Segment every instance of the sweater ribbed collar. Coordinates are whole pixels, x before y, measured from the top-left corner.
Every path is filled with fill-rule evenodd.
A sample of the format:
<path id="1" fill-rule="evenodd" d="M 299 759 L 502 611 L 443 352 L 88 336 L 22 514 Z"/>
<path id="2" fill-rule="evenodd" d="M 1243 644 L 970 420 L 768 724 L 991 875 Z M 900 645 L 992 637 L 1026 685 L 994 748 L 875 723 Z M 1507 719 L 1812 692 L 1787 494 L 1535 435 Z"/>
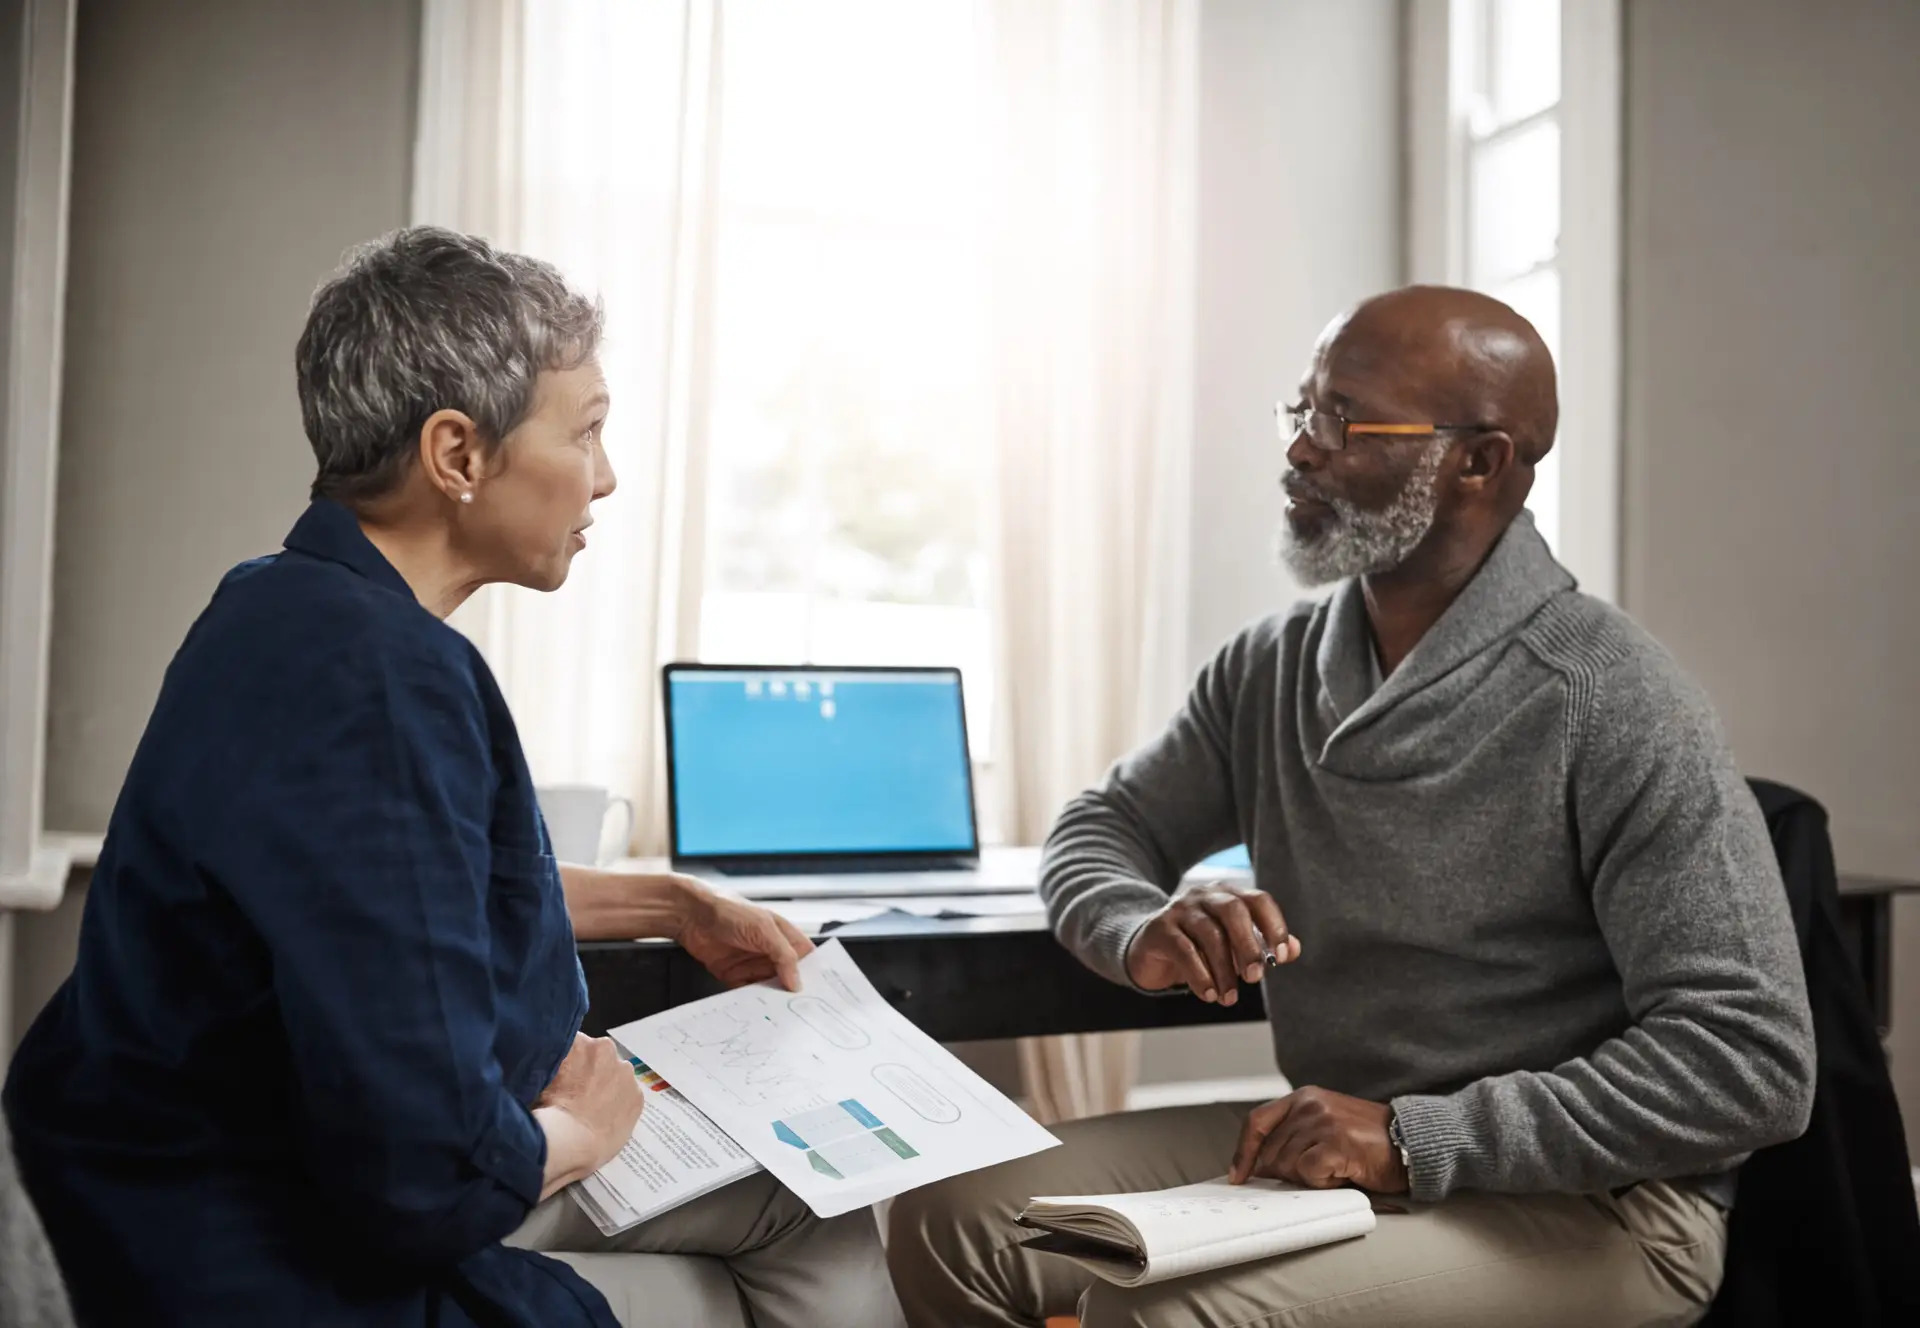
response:
<path id="1" fill-rule="evenodd" d="M 1555 559 L 1528 512 L 1523 510 L 1512 522 L 1472 580 L 1381 686 L 1372 689 L 1370 658 L 1374 649 L 1362 586 L 1357 578 L 1340 583 L 1329 601 L 1327 622 L 1316 657 L 1319 679 L 1336 708 L 1340 721 L 1332 739 L 1357 729 L 1514 634 L 1552 597 L 1577 586 L 1573 577 Z"/>

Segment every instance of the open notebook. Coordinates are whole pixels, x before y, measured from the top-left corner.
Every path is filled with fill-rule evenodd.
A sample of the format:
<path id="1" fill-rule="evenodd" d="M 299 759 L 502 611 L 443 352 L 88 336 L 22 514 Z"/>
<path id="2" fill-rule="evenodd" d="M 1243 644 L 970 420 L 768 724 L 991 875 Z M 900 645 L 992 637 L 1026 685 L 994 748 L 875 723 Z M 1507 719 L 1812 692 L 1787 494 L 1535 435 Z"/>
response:
<path id="1" fill-rule="evenodd" d="M 1151 1283 L 1368 1234 L 1376 1222 L 1367 1194 L 1354 1189 L 1308 1190 L 1270 1180 L 1253 1180 L 1237 1187 L 1221 1179 L 1158 1191 L 1129 1194 L 1035 1197 L 1020 1216 L 1021 1223 L 1047 1233 L 1024 1242 L 1027 1248 L 1072 1258 L 1104 1279 L 1125 1287 Z"/>

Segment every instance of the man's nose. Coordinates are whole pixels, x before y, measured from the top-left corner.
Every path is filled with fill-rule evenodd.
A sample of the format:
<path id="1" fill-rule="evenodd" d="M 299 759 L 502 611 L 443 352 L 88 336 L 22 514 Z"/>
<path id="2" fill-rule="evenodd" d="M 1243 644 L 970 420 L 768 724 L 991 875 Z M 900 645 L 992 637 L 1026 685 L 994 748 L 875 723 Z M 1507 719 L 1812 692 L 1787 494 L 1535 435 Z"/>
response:
<path id="1" fill-rule="evenodd" d="M 1304 430 L 1295 432 L 1286 451 L 1287 460 L 1294 470 L 1308 471 L 1320 468 L 1325 462 L 1324 454 L 1309 441 Z"/>

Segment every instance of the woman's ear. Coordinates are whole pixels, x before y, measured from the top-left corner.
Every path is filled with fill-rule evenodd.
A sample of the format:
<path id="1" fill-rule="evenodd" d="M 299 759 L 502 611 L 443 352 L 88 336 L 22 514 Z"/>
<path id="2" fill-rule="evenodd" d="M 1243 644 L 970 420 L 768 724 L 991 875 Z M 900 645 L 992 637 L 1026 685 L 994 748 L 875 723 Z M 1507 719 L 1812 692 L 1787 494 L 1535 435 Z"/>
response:
<path id="1" fill-rule="evenodd" d="M 431 484 L 453 500 L 470 502 L 481 478 L 483 453 L 477 424 L 463 412 L 446 409 L 434 413 L 421 425 L 419 458 L 422 472 Z"/>

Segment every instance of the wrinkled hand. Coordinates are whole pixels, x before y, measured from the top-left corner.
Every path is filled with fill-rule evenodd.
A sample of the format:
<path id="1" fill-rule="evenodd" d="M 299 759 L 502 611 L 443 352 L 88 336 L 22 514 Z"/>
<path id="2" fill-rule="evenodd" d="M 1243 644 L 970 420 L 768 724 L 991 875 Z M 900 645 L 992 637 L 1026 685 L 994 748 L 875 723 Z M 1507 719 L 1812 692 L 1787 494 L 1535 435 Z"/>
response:
<path id="1" fill-rule="evenodd" d="M 1299 957 L 1300 940 L 1290 935 L 1279 907 L 1270 894 L 1249 885 L 1215 883 L 1180 892 L 1134 936 L 1126 957 L 1128 974 L 1137 987 L 1156 991 L 1185 983 L 1201 999 L 1231 1006 L 1237 1002 L 1239 982 L 1260 982 L 1269 950 L 1282 964 Z"/>
<path id="2" fill-rule="evenodd" d="M 799 991 L 798 960 L 814 950 L 814 944 L 791 923 L 768 910 L 733 897 L 724 895 L 688 878 L 685 903 L 673 938 L 710 972 L 732 987 L 776 978 L 790 991 Z"/>
<path id="3" fill-rule="evenodd" d="M 1310 1086 L 1253 1109 L 1244 1124 L 1228 1176 L 1237 1185 L 1252 1177 L 1272 1178 L 1313 1188 L 1332 1188 L 1348 1182 L 1375 1193 L 1400 1194 L 1409 1190 L 1410 1178 L 1388 1136 L 1391 1107 Z"/>
<path id="4" fill-rule="evenodd" d="M 625 1145 L 644 1109 L 644 1097 L 631 1064 L 612 1040 L 576 1033 L 573 1044 L 552 1080 L 534 1103 L 534 1109 L 553 1108 L 565 1113 L 588 1137 L 587 1151 L 593 1158 L 589 1172 L 612 1158 Z"/>

